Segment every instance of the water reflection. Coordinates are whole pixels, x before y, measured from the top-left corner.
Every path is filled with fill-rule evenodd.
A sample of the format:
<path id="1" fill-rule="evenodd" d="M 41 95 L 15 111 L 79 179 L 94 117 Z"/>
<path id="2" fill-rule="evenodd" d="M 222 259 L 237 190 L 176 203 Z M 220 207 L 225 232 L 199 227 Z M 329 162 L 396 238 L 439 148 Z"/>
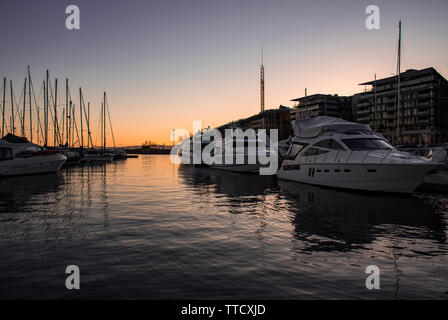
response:
<path id="1" fill-rule="evenodd" d="M 58 174 L 49 174 L 26 176 L 8 177 L 0 178 L 0 213 L 9 212 L 19 212 L 25 208 L 31 203 L 32 203 L 35 196 L 39 196 L 47 194 L 52 194 L 59 191 L 64 182 L 63 174 Z"/>
<path id="2" fill-rule="evenodd" d="M 262 195 L 276 188 L 275 178 L 271 176 L 261 176 L 253 174 L 243 174 L 216 169 L 212 169 L 205 167 L 196 167 L 184 165 L 179 166 L 179 174 L 183 179 L 186 184 L 197 187 L 211 185 L 215 186 L 212 190 L 217 193 L 236 198 L 243 196 L 251 196 Z"/>
<path id="3" fill-rule="evenodd" d="M 226 196 L 226 202 L 216 204 L 233 208 L 230 212 L 239 213 L 262 214 L 263 210 L 269 209 L 271 214 L 282 211 L 287 211 L 294 229 L 293 234 L 299 250 L 303 252 L 336 251 L 342 252 L 360 248 L 387 234 L 392 237 L 423 238 L 442 244 L 446 243 L 446 227 L 443 214 L 437 210 L 437 203 L 425 196 L 406 196 L 393 194 L 363 193 L 323 188 L 315 186 L 279 180 L 269 176 L 250 175 L 190 166 L 179 166 L 179 175 L 187 185 L 191 187 L 190 191 L 200 194 L 209 193 Z M 271 196 L 268 200 L 265 195 Z"/>
<path id="4" fill-rule="evenodd" d="M 368 194 L 322 188 L 314 186 L 279 180 L 280 193 L 289 202 L 291 210 L 296 211 L 291 220 L 294 227 L 294 237 L 298 240 L 308 243 L 306 248 L 300 248 L 304 251 L 346 251 L 358 248 L 370 243 L 387 233 L 391 233 L 394 237 L 410 237 L 419 238 L 424 237 L 442 243 L 446 242 L 443 219 L 437 212 L 422 199 L 414 196 L 407 196 L 383 194 Z"/>
<path id="5" fill-rule="evenodd" d="M 172 165 L 167 156 L 144 156 L 124 162 L 64 169 L 60 174 L 0 179 L 0 249 L 3 258 L 0 262 L 0 297 L 10 296 L 9 292 L 15 293 L 15 297 L 64 297 L 69 294 L 60 281 L 66 264 L 79 264 L 91 277 L 86 276 L 80 298 L 123 298 L 278 298 L 365 297 L 363 267 L 371 262 L 387 269 L 382 277 L 382 297 L 400 296 L 423 297 L 439 295 L 443 284 L 447 250 L 446 240 L 448 199 L 429 195 L 403 197 L 394 195 L 360 194 L 280 181 L 270 176 L 249 175 L 205 168 Z M 434 282 L 417 282 L 428 277 Z"/>
<path id="6" fill-rule="evenodd" d="M 0 229 L 2 233 L 2 239 L 25 243 L 34 240 L 44 240 L 47 248 L 54 248 L 66 243 L 70 243 L 76 240 L 85 239 L 87 235 L 86 226 L 92 211 L 102 213 L 104 229 L 109 226 L 109 207 L 107 181 L 107 165 L 94 165 L 92 166 L 69 167 L 56 174 L 48 174 L 12 177 L 0 179 Z"/>

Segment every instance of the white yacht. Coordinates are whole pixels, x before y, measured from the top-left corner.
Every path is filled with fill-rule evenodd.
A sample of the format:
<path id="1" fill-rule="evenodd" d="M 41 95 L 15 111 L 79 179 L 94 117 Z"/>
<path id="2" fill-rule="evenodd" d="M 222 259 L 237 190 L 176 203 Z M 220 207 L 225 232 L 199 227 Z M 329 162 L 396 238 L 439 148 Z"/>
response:
<path id="1" fill-rule="evenodd" d="M 182 163 L 186 165 L 193 165 L 198 167 L 205 166 L 202 160 L 202 152 L 205 147 L 211 142 L 209 141 L 201 140 L 198 142 L 199 148 L 195 149 L 193 141 L 193 138 L 183 140 L 181 144 L 176 147 L 178 157 L 180 158 Z M 199 163 L 195 163 L 195 159 L 199 159 Z"/>
<path id="2" fill-rule="evenodd" d="M 30 142 L 25 138 L 19 137 L 9 134 L 0 140 L 0 176 L 7 176 L 24 175 L 46 173 L 51 173 L 59 170 L 67 159 L 64 155 L 52 150 L 44 150 L 39 146 Z"/>
<path id="3" fill-rule="evenodd" d="M 324 116 L 309 119 L 293 121 L 294 135 L 288 152 L 278 173 L 278 178 L 298 182 L 330 187 L 387 192 L 411 193 L 421 184 L 427 174 L 438 169 L 443 164 L 429 159 L 396 150 L 383 136 L 372 131 L 368 125 L 349 122 L 341 119 Z"/>
<path id="4" fill-rule="evenodd" d="M 274 150 L 270 150 L 269 145 L 269 140 L 268 138 L 265 144 L 260 138 L 252 139 L 245 137 L 243 138 L 232 137 L 224 139 L 224 144 L 220 141 L 216 142 L 216 150 L 222 154 L 222 159 L 220 164 L 215 163 L 211 165 L 212 168 L 243 173 L 259 173 L 260 168 L 269 166 L 269 164 L 264 165 L 260 163 L 257 152 L 263 152 L 268 157 L 274 156 L 275 152 Z M 230 163 L 226 163 L 225 158 L 225 149 L 231 146 L 233 149 L 233 161 Z M 258 150 L 262 145 L 263 150 Z M 220 148 L 223 151 L 219 151 Z"/>

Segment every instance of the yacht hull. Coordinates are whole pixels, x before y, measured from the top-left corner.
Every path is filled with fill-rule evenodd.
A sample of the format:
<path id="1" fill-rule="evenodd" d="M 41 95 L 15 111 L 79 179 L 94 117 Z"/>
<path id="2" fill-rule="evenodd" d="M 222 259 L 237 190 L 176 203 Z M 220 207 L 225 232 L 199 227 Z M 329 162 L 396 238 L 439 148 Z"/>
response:
<path id="1" fill-rule="evenodd" d="M 280 179 L 329 187 L 360 190 L 401 193 L 412 193 L 423 181 L 426 175 L 431 171 L 440 167 L 440 164 L 431 163 L 417 164 L 396 164 L 390 163 L 378 164 L 352 164 L 348 163 L 342 164 L 296 164 L 285 161 L 278 173 L 278 178 Z"/>
<path id="2" fill-rule="evenodd" d="M 53 154 L 55 155 L 36 156 L 28 158 L 17 158 L 10 160 L 5 160 L 0 162 L 0 176 L 9 176 L 26 175 L 47 173 L 51 173 L 56 172 L 62 167 L 65 162 L 67 158 L 60 154 Z"/>
<path id="3" fill-rule="evenodd" d="M 210 167 L 217 169 L 235 172 L 241 172 L 241 173 L 245 172 L 250 173 L 258 173 L 261 166 L 262 165 L 256 164 L 223 164 L 221 165 L 213 165 Z"/>

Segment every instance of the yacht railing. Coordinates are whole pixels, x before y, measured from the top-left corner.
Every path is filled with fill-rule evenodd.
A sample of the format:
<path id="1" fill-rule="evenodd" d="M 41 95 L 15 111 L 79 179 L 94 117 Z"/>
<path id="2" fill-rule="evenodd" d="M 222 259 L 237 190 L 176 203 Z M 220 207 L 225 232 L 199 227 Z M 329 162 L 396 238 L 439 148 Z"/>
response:
<path id="1" fill-rule="evenodd" d="M 350 151 L 349 155 L 346 160 L 346 162 L 347 164 L 352 154 L 352 151 Z"/>
<path id="2" fill-rule="evenodd" d="M 393 151 L 395 150 L 391 150 L 386 154 L 387 155 L 383 157 L 379 163 L 382 163 L 392 152 Z"/>
<path id="3" fill-rule="evenodd" d="M 349 161 L 353 155 L 353 151 L 350 151 L 344 162 L 343 159 L 339 159 L 340 150 L 338 150 L 333 160 L 336 164 L 336 162 L 341 163 L 341 162 L 345 163 L 349 163 Z M 301 161 L 315 164 L 318 160 L 319 155 L 317 154 L 311 158 L 311 156 L 307 158 L 308 157 L 305 157 L 301 156 Z M 378 150 L 373 150 L 371 151 L 366 151 L 362 158 L 360 162 L 362 164 L 364 164 L 369 155 L 374 154 L 377 156 L 379 155 Z M 379 162 L 374 162 L 380 164 L 384 162 L 390 155 L 393 152 L 397 150 L 391 150 L 385 154 L 382 154 L 380 159 Z M 400 159 L 399 157 L 393 159 L 394 163 L 400 162 L 398 163 L 403 163 L 410 159 L 404 158 Z M 325 153 L 324 157 L 323 155 L 322 163 L 325 163 L 327 159 L 327 153 Z M 438 150 L 438 152 L 442 152 L 444 150 Z M 437 153 L 433 155 L 434 158 L 437 154 Z M 305 159 L 305 161 L 302 160 Z M 433 161 L 436 162 L 438 161 Z"/>

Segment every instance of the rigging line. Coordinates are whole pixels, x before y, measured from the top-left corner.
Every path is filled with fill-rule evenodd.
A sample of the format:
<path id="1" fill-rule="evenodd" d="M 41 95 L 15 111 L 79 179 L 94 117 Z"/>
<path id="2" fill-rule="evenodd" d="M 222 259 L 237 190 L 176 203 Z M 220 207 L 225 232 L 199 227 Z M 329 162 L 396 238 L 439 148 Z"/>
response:
<path id="1" fill-rule="evenodd" d="M 35 104 L 36 111 L 37 115 L 38 127 L 38 132 L 39 134 L 39 129 L 42 136 L 44 135 L 41 122 L 40 123 L 40 119 L 39 108 L 36 99 L 34 87 L 34 86 L 31 80 L 29 83 L 31 92 L 32 92 Z M 41 90 L 40 92 L 39 90 L 39 101 L 40 99 L 40 93 L 44 91 L 42 85 Z M 37 141 L 38 143 L 39 145 L 39 141 Z"/>
<path id="2" fill-rule="evenodd" d="M 391 69 L 393 70 L 392 74 L 395 75 L 396 75 L 397 67 L 397 54 L 395 44 L 393 47 L 393 55 L 392 53 L 393 58 L 392 65 Z"/>
<path id="3" fill-rule="evenodd" d="M 86 121 L 87 127 L 88 141 L 89 139 L 91 144 L 93 148 L 93 145 L 92 140 L 90 132 L 90 124 L 88 120 L 87 114 L 85 108 L 84 96 L 83 95 L 81 96 L 82 100 L 82 109 L 84 112 L 84 116 Z"/>
<path id="4" fill-rule="evenodd" d="M 97 143 L 99 131 L 101 131 L 100 128 L 101 116 L 98 120 L 98 124 L 96 132 L 95 143 Z"/>
<path id="5" fill-rule="evenodd" d="M 22 119 L 20 115 L 19 109 L 21 108 L 19 108 L 21 101 L 20 99 L 18 104 L 17 101 L 14 89 L 12 87 L 12 93 L 13 95 L 12 100 L 15 101 L 17 108 L 16 107 L 16 112 L 20 121 L 20 123 L 22 123 Z M 15 119 L 15 113 L 14 115 L 14 121 Z"/>
<path id="6" fill-rule="evenodd" d="M 65 125 L 66 143 L 68 147 L 70 147 L 70 143 L 69 142 L 71 138 L 71 121 L 72 114 L 71 110 L 72 106 L 71 107 L 72 101 L 71 96 L 70 87 L 68 84 L 68 80 L 66 77 L 65 95 L 67 100 L 68 97 L 68 102 L 66 99 L 66 103 L 65 107 L 66 111 L 65 118 Z"/>
<path id="7" fill-rule="evenodd" d="M 8 120 L 4 118 L 6 118 L 6 111 L 7 113 L 6 106 L 6 102 L 9 102 L 9 100 L 6 100 L 6 88 L 7 79 L 8 78 L 4 77 L 4 86 L 2 86 L 2 89 L 4 96 L 3 96 L 5 99 L 1 101 L 3 101 L 2 108 L 1 107 L 3 120 L 2 125 L 2 134 L 3 136 L 3 131 L 8 132 L 6 133 L 10 132 L 8 129 Z"/>
<path id="8" fill-rule="evenodd" d="M 56 131 L 56 135 L 58 138 L 58 143 L 60 142 L 59 137 L 59 129 L 58 124 L 55 120 L 53 112 L 52 108 L 53 110 L 55 102 L 55 101 L 53 93 L 53 88 L 51 84 L 51 81 L 49 81 L 49 87 L 51 99 L 52 105 L 53 106 L 48 108 L 50 112 L 50 116 L 52 120 L 53 125 L 53 129 L 52 132 L 55 133 Z M 54 141 L 54 144 L 56 144 L 56 141 Z"/>
<path id="9" fill-rule="evenodd" d="M 80 139 L 77 126 L 76 123 L 76 116 L 73 117 L 73 122 L 75 129 L 76 135 L 78 140 L 76 141 L 80 147 Z M 73 146 L 76 144 L 74 141 Z"/>
<path id="10" fill-rule="evenodd" d="M 70 124 L 69 134 L 74 137 L 74 132 L 73 134 L 72 130 L 75 130 L 78 137 L 78 141 L 77 141 L 79 144 L 79 137 L 76 125 L 76 116 L 74 112 L 72 111 L 75 109 L 75 105 L 73 102 L 71 94 L 70 88 L 69 86 L 68 94 L 69 100 L 71 103 L 71 107 L 69 107 L 70 111 L 69 109 L 70 116 L 69 114 L 70 123 L 72 120 L 72 116 L 73 118 L 73 123 L 74 129 L 73 127 L 72 129 Z M 75 141 L 72 141 L 72 146 L 76 145 L 75 144 Z"/>
<path id="11" fill-rule="evenodd" d="M 408 65 L 407 62 L 406 50 L 404 50 L 404 48 L 403 33 L 401 36 L 401 54 L 402 56 L 401 61 L 401 65 L 403 68 L 403 70 L 406 70 L 406 67 L 403 67 Z"/>
<path id="12" fill-rule="evenodd" d="M 22 124 L 23 116 L 21 116 L 20 110 L 19 106 L 22 104 L 22 100 L 23 92 L 23 90 L 24 92 L 23 87 L 20 95 L 20 99 L 18 103 L 17 102 L 17 101 L 14 90 L 13 91 L 14 100 L 15 100 L 16 104 L 18 107 L 17 106 L 17 111 L 19 118 L 21 124 Z"/>
<path id="13" fill-rule="evenodd" d="M 111 121 L 110 112 L 107 100 L 107 97 L 105 103 L 108 116 L 109 120 L 110 127 L 112 139 L 113 140 L 114 148 L 116 147 L 113 131 L 113 129 Z"/>

